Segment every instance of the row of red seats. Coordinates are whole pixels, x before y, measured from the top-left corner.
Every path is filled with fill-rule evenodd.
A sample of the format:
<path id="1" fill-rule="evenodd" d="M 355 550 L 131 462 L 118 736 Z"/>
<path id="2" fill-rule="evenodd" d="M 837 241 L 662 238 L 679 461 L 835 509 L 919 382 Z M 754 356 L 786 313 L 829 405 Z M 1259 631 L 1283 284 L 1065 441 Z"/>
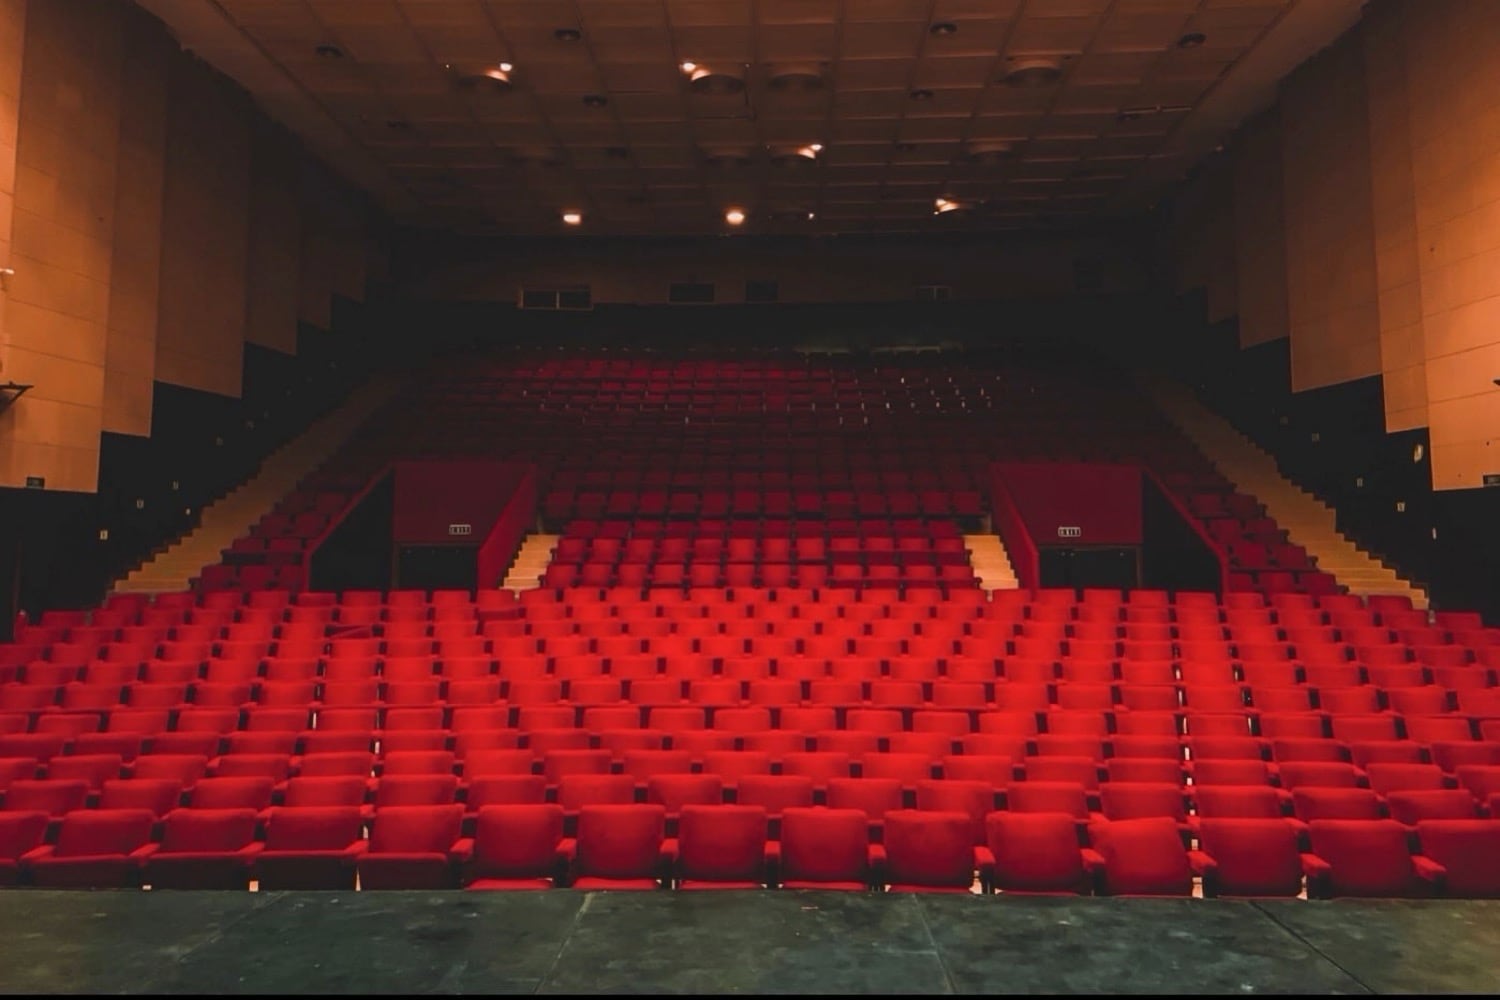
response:
<path id="1" fill-rule="evenodd" d="M 253 810 L 180 810 L 169 813 L 153 840 L 154 818 L 144 810 L 112 810 L 69 816 L 61 825 L 55 843 L 42 845 L 37 814 L 11 815 L 0 829 L 0 846 L 19 856 L 0 871 L 28 884 L 95 887 L 248 888 L 251 879 L 268 889 L 435 889 L 535 889 L 569 885 L 577 889 L 754 888 L 914 891 L 1090 892 L 1119 895 L 1191 895 L 1198 879 L 1205 895 L 1296 896 L 1304 891 L 1315 896 L 1489 896 L 1500 893 L 1500 826 L 1456 819 L 1418 822 L 1414 832 L 1385 820 L 1316 820 L 1308 824 L 1309 852 L 1301 852 L 1293 827 L 1279 820 L 1206 820 L 1191 851 L 1170 818 L 1092 822 L 1081 839 L 1066 814 L 989 812 L 978 828 L 966 812 L 897 810 L 885 814 L 880 842 L 872 842 L 866 815 L 857 809 L 793 808 L 781 814 L 774 833 L 765 810 L 751 805 L 686 806 L 670 839 L 663 805 L 590 805 L 579 811 L 575 837 L 565 835 L 562 808 L 556 805 L 489 806 L 479 812 L 472 838 L 461 836 L 461 806 L 393 807 L 378 811 L 368 827 L 358 807 L 277 808 L 266 819 L 261 840 Z"/>

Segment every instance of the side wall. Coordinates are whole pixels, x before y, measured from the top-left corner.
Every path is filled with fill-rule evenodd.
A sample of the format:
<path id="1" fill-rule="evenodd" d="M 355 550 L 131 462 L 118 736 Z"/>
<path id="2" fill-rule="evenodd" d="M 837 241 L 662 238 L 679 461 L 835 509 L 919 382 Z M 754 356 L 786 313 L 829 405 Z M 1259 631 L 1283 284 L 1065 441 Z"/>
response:
<path id="1" fill-rule="evenodd" d="M 151 435 L 155 386 L 162 383 L 236 399 L 244 392 L 247 343 L 295 354 L 299 319 L 329 329 L 333 297 L 364 299 L 367 262 L 386 253 L 370 245 L 381 228 L 365 198 L 330 176 L 286 131 L 270 123 L 242 90 L 178 47 L 161 24 L 131 3 L 63 0 L 0 0 L 0 266 L 15 273 L 0 278 L 0 379 L 33 386 L 0 416 L 0 490 L 41 477 L 46 489 L 91 493 L 100 488 L 101 434 Z"/>

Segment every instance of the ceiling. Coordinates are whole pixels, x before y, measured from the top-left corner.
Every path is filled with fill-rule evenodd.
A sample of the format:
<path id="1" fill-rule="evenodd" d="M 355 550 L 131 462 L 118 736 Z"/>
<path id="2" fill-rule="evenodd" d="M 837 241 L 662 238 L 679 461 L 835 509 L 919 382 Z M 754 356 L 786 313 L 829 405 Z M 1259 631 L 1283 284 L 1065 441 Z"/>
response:
<path id="1" fill-rule="evenodd" d="M 465 231 L 541 234 L 564 232 L 563 211 L 582 213 L 581 233 L 697 234 L 725 232 L 727 208 L 744 209 L 744 231 L 909 232 L 948 226 L 974 229 L 1034 228 L 1141 212 L 1248 114 L 1272 102 L 1278 79 L 1357 20 L 1360 0 L 140 0 L 192 49 L 232 77 L 402 222 Z M 1006 82 L 1008 71 L 1038 58 L 1056 68 L 1056 80 L 1028 86 Z M 699 93 L 682 64 L 714 72 L 715 92 Z M 963 210 L 934 213 L 940 198 Z"/>

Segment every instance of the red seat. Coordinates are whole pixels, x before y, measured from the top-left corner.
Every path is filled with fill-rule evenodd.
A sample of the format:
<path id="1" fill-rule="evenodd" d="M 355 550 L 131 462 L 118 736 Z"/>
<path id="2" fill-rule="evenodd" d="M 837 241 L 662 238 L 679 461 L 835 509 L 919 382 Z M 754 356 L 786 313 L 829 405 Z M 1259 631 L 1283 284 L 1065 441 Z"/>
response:
<path id="1" fill-rule="evenodd" d="M 668 874 L 669 859 L 663 856 L 666 810 L 658 804 L 630 804 L 626 805 L 586 805 L 579 810 L 575 858 L 572 863 L 571 884 L 578 889 L 654 889 L 660 887 L 660 880 Z"/>
<path id="2" fill-rule="evenodd" d="M 685 890 L 710 889 L 753 889 L 763 887 L 767 882 L 768 847 L 767 842 L 768 818 L 764 809 L 757 806 L 688 804 L 683 806 L 678 825 L 677 850 L 674 872 L 677 888 Z"/>
<path id="3" fill-rule="evenodd" d="M 55 843 L 40 846 L 22 856 L 20 863 L 36 886 L 60 888 L 125 888 L 139 884 L 141 866 L 159 847 L 150 840 L 156 817 L 151 811 L 142 809 L 75 810 L 63 817 Z"/>
<path id="4" fill-rule="evenodd" d="M 1418 873 L 1432 882 L 1438 895 L 1454 898 L 1500 898 L 1500 825 L 1491 820 L 1457 819 L 1424 819 L 1415 824 L 1422 858 L 1429 864 L 1419 864 Z"/>
<path id="5" fill-rule="evenodd" d="M 1102 821 L 1092 824 L 1089 829 L 1091 843 L 1102 859 L 1100 887 L 1108 895 L 1189 895 L 1192 891 L 1193 869 L 1177 823 L 1168 817 Z"/>
<path id="6" fill-rule="evenodd" d="M 948 811 L 898 810 L 886 814 L 883 844 L 885 857 L 883 878 L 889 891 L 932 891 L 969 892 L 975 882 L 978 865 L 974 840 L 972 819 L 966 812 Z"/>
<path id="7" fill-rule="evenodd" d="M 378 806 L 371 830 L 368 850 L 357 858 L 356 864 L 361 889 L 444 889 L 456 886 L 457 866 L 471 855 L 472 845 L 459 837 L 465 807 L 457 803 L 442 805 Z"/>
<path id="8" fill-rule="evenodd" d="M 555 804 L 498 804 L 483 806 L 477 813 L 472 859 L 465 867 L 462 879 L 465 889 L 484 890 L 529 890 L 550 888 L 557 884 L 566 864 L 562 851 L 564 817 L 562 807 Z"/>
<path id="9" fill-rule="evenodd" d="M 1074 894 L 1088 894 L 1091 883 L 1090 869 L 1100 861 L 1092 849 L 1080 849 L 1075 820 L 1068 815 L 1054 812 L 1023 813 L 1017 812 L 993 812 L 986 817 L 987 845 L 994 860 L 992 884 L 999 892 Z"/>
<path id="10" fill-rule="evenodd" d="M 864 891 L 870 886 L 875 866 L 875 857 L 868 840 L 867 818 L 862 811 L 849 809 L 807 808 L 787 808 L 781 817 L 779 874 L 781 886 L 790 889 L 817 889 Z"/>
<path id="11" fill-rule="evenodd" d="M 248 887 L 254 860 L 265 845 L 255 839 L 258 812 L 254 809 L 192 809 L 175 809 L 164 817 L 160 849 L 146 860 L 142 880 L 154 889 L 208 889 L 243 890 Z"/>
<path id="12" fill-rule="evenodd" d="M 1339 896 L 1382 897 L 1405 897 L 1425 894 L 1409 847 L 1407 829 L 1392 819 L 1313 819 L 1308 824 L 1311 851 L 1303 857 L 1309 896 L 1323 898 Z"/>
<path id="13" fill-rule="evenodd" d="M 358 806 L 325 806 L 300 808 L 272 807 L 266 822 L 265 850 L 256 859 L 255 872 L 262 889 L 354 889 L 357 860 L 368 847 L 362 836 L 363 816 Z"/>
<path id="14" fill-rule="evenodd" d="M 1193 855 L 1194 864 L 1202 873 L 1205 896 L 1270 896 L 1295 897 L 1303 890 L 1303 876 L 1296 829 L 1285 820 L 1269 818 L 1219 818 L 1203 818 L 1198 825 L 1201 852 Z"/>

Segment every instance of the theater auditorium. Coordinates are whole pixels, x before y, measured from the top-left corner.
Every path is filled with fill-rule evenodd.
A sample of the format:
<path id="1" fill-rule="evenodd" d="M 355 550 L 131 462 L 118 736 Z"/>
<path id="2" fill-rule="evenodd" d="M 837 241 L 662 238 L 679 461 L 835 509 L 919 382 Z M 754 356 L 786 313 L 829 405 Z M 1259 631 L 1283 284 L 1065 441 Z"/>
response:
<path id="1" fill-rule="evenodd" d="M 1500 985 L 1500 143 L 1500 4 L 1464 0 L 0 0 L 0 990 L 31 993 L 1487 993 Z"/>

